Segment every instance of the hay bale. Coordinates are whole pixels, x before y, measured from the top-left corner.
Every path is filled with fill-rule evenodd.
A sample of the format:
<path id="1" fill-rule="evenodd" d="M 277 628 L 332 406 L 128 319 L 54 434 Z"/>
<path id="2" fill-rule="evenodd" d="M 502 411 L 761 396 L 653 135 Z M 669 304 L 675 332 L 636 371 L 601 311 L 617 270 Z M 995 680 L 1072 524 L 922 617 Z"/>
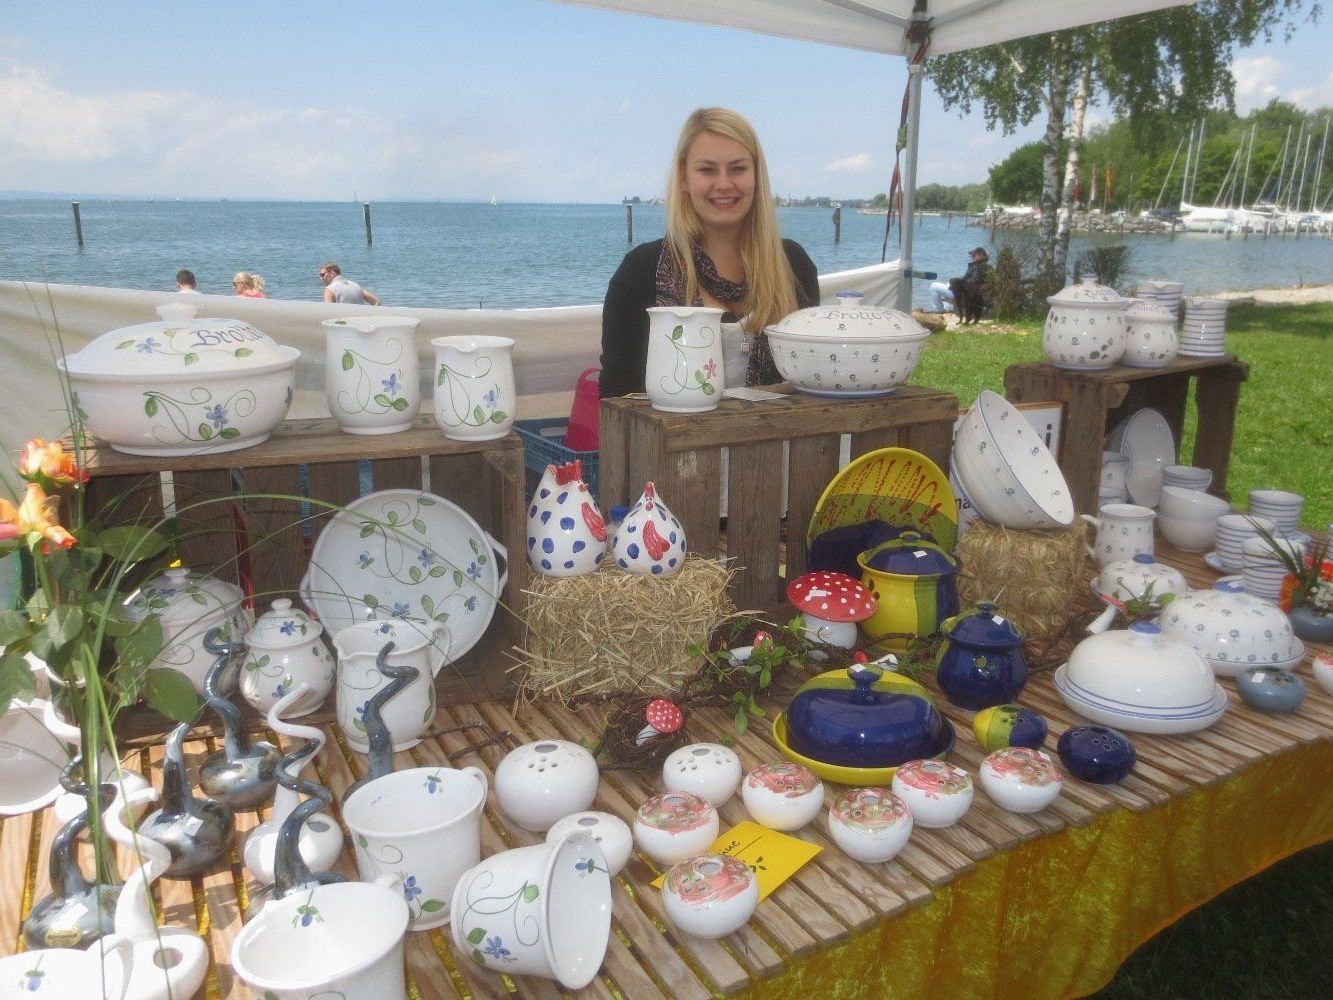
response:
<path id="1" fill-rule="evenodd" d="M 700 668 L 703 658 L 689 654 L 690 645 L 706 648 L 711 633 L 734 609 L 725 589 L 734 571 L 712 559 L 689 555 L 677 575 L 668 579 L 635 575 L 607 566 L 592 574 L 566 578 L 535 576 L 528 591 L 524 647 L 516 650 L 520 700 L 553 697 L 565 702 L 577 697 L 625 693 L 660 694 L 676 689 Z"/>
<path id="2" fill-rule="evenodd" d="M 1007 529 L 978 519 L 958 542 L 956 553 L 963 564 L 959 579 L 959 593 L 964 606 L 991 600 L 1034 639 L 1053 636 L 1067 624 L 1072 606 L 1086 591 L 1096 572 L 1086 551 L 1088 529 L 1081 519 L 1071 528 L 1044 531 Z"/>

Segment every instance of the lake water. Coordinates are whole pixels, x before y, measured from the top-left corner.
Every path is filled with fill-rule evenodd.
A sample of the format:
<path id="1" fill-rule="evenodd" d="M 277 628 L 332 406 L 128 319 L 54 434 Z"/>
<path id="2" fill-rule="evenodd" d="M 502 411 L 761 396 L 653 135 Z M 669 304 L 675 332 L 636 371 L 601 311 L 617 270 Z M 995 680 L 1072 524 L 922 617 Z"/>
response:
<path id="1" fill-rule="evenodd" d="M 0 201 L 0 278 L 170 291 L 177 268 L 188 267 L 198 275 L 202 292 L 228 293 L 233 273 L 247 269 L 264 275 L 271 297 L 314 300 L 321 295 L 317 265 L 330 259 L 389 304 L 464 308 L 575 305 L 601 301 L 609 278 L 627 249 L 625 210 L 622 205 L 379 203 L 372 205 L 374 244 L 367 247 L 360 203 L 82 201 L 83 249 L 76 245 L 71 207 L 67 201 Z M 1073 251 L 1094 243 L 1125 243 L 1130 247 L 1126 285 L 1143 276 L 1183 280 L 1189 293 L 1333 282 L 1333 241 L 1319 237 L 1225 238 L 1200 234 L 1168 236 L 1074 236 Z M 843 210 L 841 243 L 834 243 L 830 208 L 783 208 L 778 211 L 783 233 L 803 244 L 821 273 L 878 263 L 886 219 Z M 1030 246 L 1036 237 L 1020 232 L 989 233 L 958 218 L 924 217 L 917 231 L 914 256 L 918 270 L 961 275 L 970 247 Z M 635 243 L 662 236 L 665 228 L 662 207 L 642 205 L 634 207 Z M 927 282 L 916 283 L 916 303 L 927 302 Z M 898 230 L 895 225 L 888 256 L 897 257 Z"/>

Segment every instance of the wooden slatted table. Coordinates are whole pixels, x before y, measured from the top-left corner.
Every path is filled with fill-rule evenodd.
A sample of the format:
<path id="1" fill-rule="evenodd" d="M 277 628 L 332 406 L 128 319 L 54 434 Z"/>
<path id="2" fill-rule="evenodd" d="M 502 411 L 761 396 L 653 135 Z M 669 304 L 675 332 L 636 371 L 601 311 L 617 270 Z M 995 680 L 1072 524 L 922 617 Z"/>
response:
<path id="1" fill-rule="evenodd" d="M 1118 786 L 1095 786 L 1069 779 L 1063 795 L 1045 811 L 1030 815 L 1006 814 L 980 793 L 960 825 L 944 830 L 917 829 L 898 859 L 883 865 L 863 865 L 850 860 L 829 841 L 821 819 L 795 834 L 824 851 L 761 905 L 748 926 L 723 941 L 702 941 L 674 933 L 666 922 L 652 867 L 637 854 L 613 884 L 614 918 L 609 948 L 600 975 L 577 997 L 697 1000 L 759 988 L 809 959 L 903 917 L 990 860 L 1126 810 L 1146 817 L 1207 789 L 1222 787 L 1252 766 L 1309 746 L 1333 742 L 1333 700 L 1310 681 L 1308 698 L 1298 715 L 1279 717 L 1256 713 L 1233 696 L 1231 710 L 1209 731 L 1184 737 L 1134 736 L 1140 760 L 1133 774 Z M 240 927 L 255 914 L 266 896 L 242 868 L 237 848 L 225 869 L 191 881 L 160 881 L 155 888 L 168 921 L 198 930 L 210 943 L 212 963 L 203 997 L 245 997 L 230 967 L 229 948 Z M 407 964 L 413 998 L 496 997 L 556 998 L 560 991 L 547 981 L 521 977 L 506 980 L 477 968 L 454 948 L 446 929 L 408 935 Z M 45 858 L 55 828 L 50 812 L 0 821 L 0 954 L 20 946 L 19 923 L 35 900 L 49 891 Z M 600 727 L 601 711 L 540 703 L 515 711 L 507 703 L 442 704 L 436 730 L 477 723 L 511 732 L 518 741 L 557 737 L 586 742 Z M 505 752 L 499 745 L 463 753 L 474 733 L 446 731 L 397 756 L 398 767 L 477 764 L 492 774 Z M 613 770 L 604 773 L 595 807 L 629 820 L 640 802 L 659 791 L 657 775 Z M 365 769 L 365 758 L 349 750 L 335 727 L 328 727 L 332 738 L 313 767 L 316 777 L 337 795 Z M 1048 674 L 1037 674 L 1018 700 L 1044 713 L 1051 727 L 1048 749 L 1065 728 L 1081 723 L 1056 696 Z M 481 825 L 485 853 L 536 842 L 537 837 L 506 822 L 491 797 Z M 765 727 L 756 726 L 734 742 L 746 768 L 780 757 Z M 970 733 L 967 713 L 944 707 L 959 736 L 953 758 L 975 773 L 982 756 Z M 728 740 L 735 736 L 725 712 L 704 710 L 691 717 L 692 734 L 699 739 Z M 1197 558 L 1166 550 L 1158 554 L 1184 571 L 1193 586 L 1206 586 L 1217 576 Z M 130 752 L 130 761 L 159 780 L 160 748 L 154 745 Z M 721 808 L 724 828 L 746 817 L 737 797 Z M 187 746 L 192 760 L 213 748 L 213 738 L 203 732 Z M 266 814 L 241 814 L 240 837 Z M 355 875 L 350 849 L 337 865 L 342 874 Z"/>

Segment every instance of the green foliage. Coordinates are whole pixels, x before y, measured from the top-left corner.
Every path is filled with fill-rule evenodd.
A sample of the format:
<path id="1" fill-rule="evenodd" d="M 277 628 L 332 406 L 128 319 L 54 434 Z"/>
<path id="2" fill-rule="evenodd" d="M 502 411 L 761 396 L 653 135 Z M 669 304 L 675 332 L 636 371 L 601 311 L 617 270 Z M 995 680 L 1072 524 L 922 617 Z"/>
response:
<path id="1" fill-rule="evenodd" d="M 927 211 L 969 213 L 978 213 L 985 210 L 989 200 L 989 189 L 987 184 L 971 184 L 959 186 L 951 186 L 939 184 L 926 184 L 917 189 L 916 206 L 918 210 Z M 887 197 L 883 203 L 887 206 Z"/>
<path id="2" fill-rule="evenodd" d="M 1130 253 L 1127 244 L 1088 247 L 1075 260 L 1074 280 L 1078 281 L 1084 275 L 1095 276 L 1099 283 L 1111 287 L 1118 287 L 1127 269 Z"/>
<path id="3" fill-rule="evenodd" d="M 1035 141 L 1021 146 L 999 163 L 989 169 L 989 189 L 995 203 L 1010 205 L 1033 204 L 1041 199 L 1043 142 Z"/>

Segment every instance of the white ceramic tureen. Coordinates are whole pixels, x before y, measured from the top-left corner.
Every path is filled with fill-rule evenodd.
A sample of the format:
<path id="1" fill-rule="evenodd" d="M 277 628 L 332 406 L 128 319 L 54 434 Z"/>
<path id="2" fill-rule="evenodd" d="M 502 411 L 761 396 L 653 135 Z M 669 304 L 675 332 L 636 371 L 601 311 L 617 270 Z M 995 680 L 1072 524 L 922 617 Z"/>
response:
<path id="1" fill-rule="evenodd" d="M 157 307 L 162 321 L 113 330 L 97 338 L 79 352 L 56 363 L 69 376 L 76 399 L 92 432 L 119 452 L 155 456 L 176 456 L 234 450 L 261 443 L 287 414 L 294 392 L 294 370 L 300 351 L 279 344 L 251 325 L 236 319 L 195 318 L 192 305 L 170 304 Z"/>
<path id="2" fill-rule="evenodd" d="M 889 394 L 910 377 L 916 366 L 929 332 L 908 315 L 892 308 L 864 305 L 860 293 L 839 293 L 839 303 L 830 307 L 824 305 L 798 310 L 766 330 L 775 363 L 783 377 L 804 393 L 838 397 L 863 397 Z"/>
<path id="3" fill-rule="evenodd" d="M 1166 608 L 1158 620 L 1164 635 L 1189 644 L 1204 656 L 1217 676 L 1233 677 L 1252 666 L 1292 668 L 1305 656 L 1305 646 L 1293 633 L 1289 619 L 1277 606 L 1246 593 L 1239 579 L 1220 580 L 1212 590 L 1190 591 L 1180 596 Z"/>
<path id="4" fill-rule="evenodd" d="M 1097 284 L 1093 277 L 1085 277 L 1080 284 L 1068 286 L 1047 300 L 1051 307 L 1044 325 L 1043 347 L 1048 357 L 1056 367 L 1074 370 L 1091 370 L 1108 368 L 1120 360 L 1125 351 L 1125 310 L 1132 300 L 1122 297 L 1113 289 Z"/>
<path id="5" fill-rule="evenodd" d="M 1132 367 L 1151 368 L 1165 367 L 1178 353 L 1180 345 L 1176 330 L 1176 311 L 1153 302 L 1139 300 L 1133 303 L 1124 311 L 1125 327 L 1125 351 L 1121 360 L 1124 365 Z"/>

